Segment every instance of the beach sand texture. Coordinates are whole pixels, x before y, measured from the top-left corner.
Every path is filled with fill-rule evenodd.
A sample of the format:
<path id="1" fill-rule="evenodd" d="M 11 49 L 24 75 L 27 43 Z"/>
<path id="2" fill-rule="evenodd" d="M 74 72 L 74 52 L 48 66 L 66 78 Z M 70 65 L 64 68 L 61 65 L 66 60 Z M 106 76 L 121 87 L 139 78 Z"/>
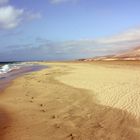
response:
<path id="1" fill-rule="evenodd" d="M 140 138 L 140 122 L 139 124 L 140 110 L 139 104 L 140 96 L 140 74 L 139 72 L 140 68 L 136 66 L 110 64 L 78 63 L 43 63 L 51 66 L 50 68 L 28 74 L 14 80 L 12 84 L 0 94 L 0 140 L 139 140 Z"/>
<path id="2" fill-rule="evenodd" d="M 126 110 L 131 113 L 137 117 L 140 117 L 140 70 L 139 68 L 124 66 L 120 66 L 116 67 L 112 65 L 106 65 L 106 67 L 101 65 L 90 65 L 86 64 L 84 65 L 77 65 L 70 71 L 71 73 L 67 75 L 62 75 L 62 76 L 57 78 L 57 79 L 66 84 L 76 87 L 90 90 L 99 102 L 100 104 L 125 110 Z"/>

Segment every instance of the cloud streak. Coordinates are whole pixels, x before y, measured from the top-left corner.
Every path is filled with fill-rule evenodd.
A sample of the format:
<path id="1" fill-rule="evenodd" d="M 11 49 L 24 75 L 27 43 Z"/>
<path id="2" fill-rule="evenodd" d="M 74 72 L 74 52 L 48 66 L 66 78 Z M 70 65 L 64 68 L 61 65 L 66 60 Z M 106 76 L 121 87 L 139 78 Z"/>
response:
<path id="1" fill-rule="evenodd" d="M 135 28 L 111 37 L 104 38 L 100 39 L 93 39 L 79 40 L 75 40 L 59 42 L 54 42 L 46 39 L 38 38 L 33 42 L 35 43 L 11 45 L 7 46 L 6 54 L 9 56 L 10 60 L 66 60 L 82 58 L 87 58 L 97 56 L 101 56 L 105 55 L 116 54 L 117 52 L 126 50 L 131 47 L 135 47 L 140 44 L 139 36 L 140 34 L 140 28 Z M 3 56 L 4 53 L 0 53 L 0 59 L 6 59 L 4 55 Z"/>
<path id="2" fill-rule="evenodd" d="M 97 40 L 97 42 L 107 44 L 114 44 L 120 42 L 120 43 L 123 42 L 130 42 L 128 43 L 136 41 L 140 39 L 140 28 L 133 28 L 135 29 L 131 29 L 127 31 L 121 33 L 111 37 L 101 39 Z"/>
<path id="3" fill-rule="evenodd" d="M 58 4 L 68 2 L 74 2 L 78 0 L 51 0 L 49 1 L 53 4 Z"/>

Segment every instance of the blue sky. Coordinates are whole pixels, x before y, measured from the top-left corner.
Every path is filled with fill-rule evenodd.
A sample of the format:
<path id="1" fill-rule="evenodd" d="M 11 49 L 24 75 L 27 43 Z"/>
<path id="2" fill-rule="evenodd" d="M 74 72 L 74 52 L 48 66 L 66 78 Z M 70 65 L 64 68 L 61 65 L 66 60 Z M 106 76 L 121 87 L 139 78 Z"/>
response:
<path id="1" fill-rule="evenodd" d="M 139 9 L 140 1 L 138 0 L 81 0 L 15 0 L 0 0 L 0 61 L 19 60 L 66 60 L 79 58 L 92 57 L 97 56 L 117 53 L 123 50 L 140 45 L 140 7 Z"/>

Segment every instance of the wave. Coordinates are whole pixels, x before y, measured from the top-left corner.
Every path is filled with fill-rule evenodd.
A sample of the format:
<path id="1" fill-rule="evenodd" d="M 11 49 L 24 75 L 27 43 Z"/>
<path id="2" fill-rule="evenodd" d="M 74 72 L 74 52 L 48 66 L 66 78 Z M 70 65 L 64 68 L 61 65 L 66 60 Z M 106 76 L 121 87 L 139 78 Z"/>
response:
<path id="1" fill-rule="evenodd" d="M 16 69 L 19 69 L 21 67 L 14 65 L 16 64 L 7 64 L 3 65 L 0 69 L 0 74 L 4 74 Z"/>
<path id="2" fill-rule="evenodd" d="M 35 68 L 38 67 L 37 64 L 32 63 L 28 62 L 21 62 L 19 63 L 8 63 L 4 65 L 0 66 L 0 78 L 4 76 L 6 74 L 19 69 L 27 67 L 29 68 L 29 67 L 37 69 Z"/>
<path id="3" fill-rule="evenodd" d="M 20 69 L 20 68 L 28 66 L 32 66 L 34 64 L 23 62 L 22 63 L 18 63 L 6 64 L 0 67 L 0 75 L 3 75 L 10 72 L 14 70 Z"/>

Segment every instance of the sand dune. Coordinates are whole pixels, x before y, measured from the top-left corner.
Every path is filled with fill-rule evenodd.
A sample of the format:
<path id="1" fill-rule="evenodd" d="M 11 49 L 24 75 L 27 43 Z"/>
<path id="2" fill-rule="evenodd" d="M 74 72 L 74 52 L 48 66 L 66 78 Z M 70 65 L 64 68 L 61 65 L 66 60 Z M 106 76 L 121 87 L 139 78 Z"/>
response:
<path id="1" fill-rule="evenodd" d="M 80 61 L 102 61 L 100 60 L 104 61 L 108 61 L 121 60 L 140 60 L 140 47 L 132 47 L 131 49 L 123 51 L 123 52 L 118 53 L 114 55 L 109 55 L 96 57 L 94 58 L 84 59 L 80 59 Z"/>
<path id="2" fill-rule="evenodd" d="M 139 106 L 139 84 L 140 76 L 138 72 L 140 67 L 133 68 L 132 66 L 125 67 L 124 65 L 117 65 L 74 63 L 46 63 L 52 68 L 28 74 L 15 80 L 12 85 L 5 90 L 0 96 L 0 104 L 1 108 L 0 113 L 0 123 L 2 124 L 0 128 L 0 140 L 136 140 L 140 139 Z"/>
<path id="3" fill-rule="evenodd" d="M 140 47 L 135 47 L 137 48 L 133 48 L 129 50 L 119 54 L 117 54 L 113 57 L 115 58 L 127 60 L 140 60 Z"/>

